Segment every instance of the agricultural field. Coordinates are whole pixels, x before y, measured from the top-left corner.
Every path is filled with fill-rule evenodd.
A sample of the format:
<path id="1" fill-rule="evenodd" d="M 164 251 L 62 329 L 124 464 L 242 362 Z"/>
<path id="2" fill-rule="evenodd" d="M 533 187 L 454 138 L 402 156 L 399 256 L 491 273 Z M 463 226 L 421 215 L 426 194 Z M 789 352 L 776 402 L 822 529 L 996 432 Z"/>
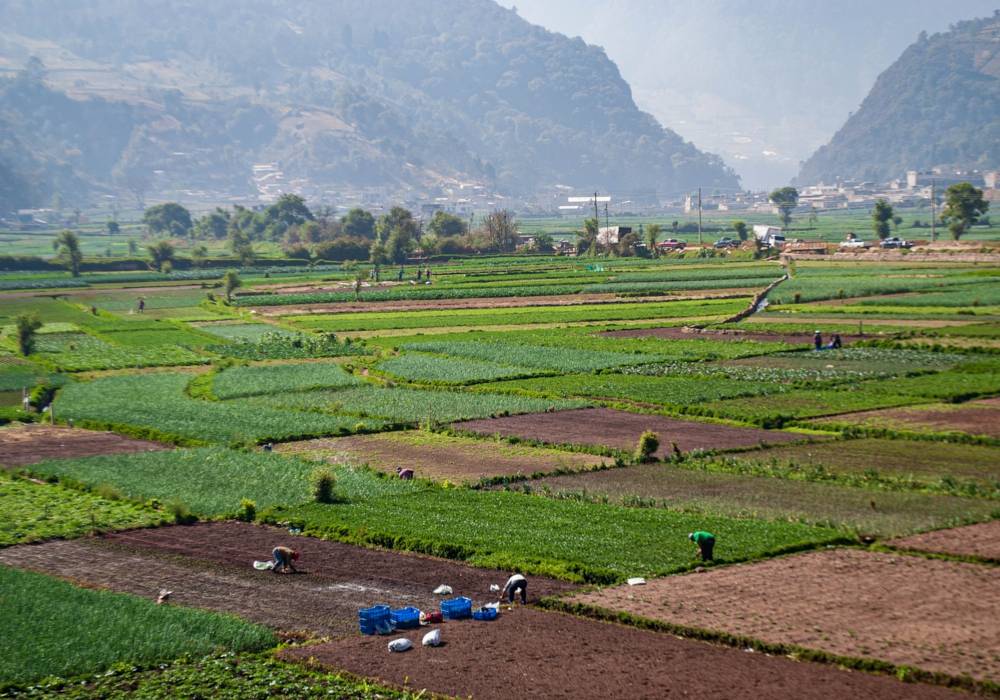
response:
<path id="1" fill-rule="evenodd" d="M 719 670 L 687 679 L 709 653 L 750 687 L 800 689 L 796 696 L 905 698 L 954 696 L 953 687 L 989 694 L 997 677 L 991 580 L 1000 520 L 999 264 L 946 262 L 765 261 L 744 250 L 726 256 L 693 249 L 658 259 L 518 255 L 433 258 L 429 285 L 407 264 L 400 284 L 393 265 L 357 294 L 349 284 L 368 264 L 243 270 L 231 305 L 218 287 L 221 270 L 111 273 L 17 272 L 0 274 L 0 606 L 16 640 L 37 633 L 0 663 L 0 696 L 93 698 L 140 692 L 166 698 L 181 683 L 193 696 L 413 698 L 439 693 L 480 697 L 624 697 L 621 673 L 670 677 L 672 694 L 718 694 Z M 505 605 L 494 623 L 449 621 L 443 646 L 390 655 L 384 638 L 358 636 L 358 610 L 378 604 L 434 610 L 441 582 L 481 606 L 514 570 L 528 576 L 528 609 Z M 529 640 L 538 665 L 494 677 L 469 649 L 495 649 L 502 640 Z M 592 651 L 553 652 L 566 637 L 597 650 L 609 681 L 566 683 L 567 668 L 591 669 Z M 280 543 L 302 552 L 299 577 L 254 570 Z M 19 351 L 13 319 L 27 311 L 41 320 L 27 357 Z M 740 322 L 720 323 L 748 307 L 753 294 L 786 274 L 763 310 Z M 342 670 L 397 684 L 395 690 L 329 670 L 285 661 L 312 657 Z M 702 562 L 687 535 L 701 530 L 716 537 L 714 559 Z M 813 330 L 841 334 L 844 348 L 813 351 Z M 51 413 L 17 411 L 23 390 L 34 388 L 33 409 L 52 403 Z M 153 603 L 162 588 L 177 591 L 166 606 Z M 908 548 L 945 559 L 916 559 Z"/>

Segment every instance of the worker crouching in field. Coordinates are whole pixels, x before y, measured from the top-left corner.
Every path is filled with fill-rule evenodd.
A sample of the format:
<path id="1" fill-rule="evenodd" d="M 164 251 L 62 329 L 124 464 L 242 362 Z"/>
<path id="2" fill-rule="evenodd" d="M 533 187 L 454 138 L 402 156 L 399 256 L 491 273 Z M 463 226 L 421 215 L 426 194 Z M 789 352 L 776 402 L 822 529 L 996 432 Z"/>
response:
<path id="1" fill-rule="evenodd" d="M 703 561 L 707 562 L 713 559 L 713 550 L 715 542 L 715 538 L 712 534 L 701 531 L 690 533 L 688 537 L 693 542 L 699 546 L 699 553 Z"/>
<path id="2" fill-rule="evenodd" d="M 280 569 L 286 573 L 289 567 L 294 572 L 296 570 L 292 562 L 299 558 L 298 552 L 286 547 L 277 547 L 272 550 L 272 554 L 275 559 L 274 566 L 272 570 L 277 573 Z"/>
<path id="3" fill-rule="evenodd" d="M 525 577 L 518 573 L 513 573 L 506 583 L 501 593 L 500 600 L 506 597 L 509 604 L 514 603 L 515 593 L 519 590 L 522 604 L 526 604 L 526 595 L 527 581 Z"/>

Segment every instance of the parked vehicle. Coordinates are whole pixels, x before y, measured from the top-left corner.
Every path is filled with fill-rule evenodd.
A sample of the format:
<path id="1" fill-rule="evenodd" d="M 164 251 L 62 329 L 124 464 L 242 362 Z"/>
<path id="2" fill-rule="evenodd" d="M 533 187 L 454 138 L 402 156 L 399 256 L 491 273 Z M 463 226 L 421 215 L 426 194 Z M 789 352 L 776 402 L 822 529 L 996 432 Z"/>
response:
<path id="1" fill-rule="evenodd" d="M 908 249 L 912 247 L 913 243 L 898 237 L 892 237 L 884 240 L 879 243 L 879 247 L 883 249 Z"/>
<path id="2" fill-rule="evenodd" d="M 712 246 L 717 249 L 734 248 L 738 248 L 740 245 L 740 241 L 738 240 L 727 237 L 723 237 L 716 241 Z"/>
<path id="3" fill-rule="evenodd" d="M 657 243 L 657 248 L 663 251 L 678 251 L 683 250 L 686 246 L 686 242 L 674 238 L 670 238 Z"/>
<path id="4" fill-rule="evenodd" d="M 847 233 L 847 239 L 839 244 L 839 248 L 850 249 L 865 249 L 871 247 L 871 243 L 862 240 L 852 233 Z"/>
<path id="5" fill-rule="evenodd" d="M 753 231 L 755 240 L 766 247 L 782 248 L 786 241 L 781 228 L 762 225 L 755 225 Z"/>

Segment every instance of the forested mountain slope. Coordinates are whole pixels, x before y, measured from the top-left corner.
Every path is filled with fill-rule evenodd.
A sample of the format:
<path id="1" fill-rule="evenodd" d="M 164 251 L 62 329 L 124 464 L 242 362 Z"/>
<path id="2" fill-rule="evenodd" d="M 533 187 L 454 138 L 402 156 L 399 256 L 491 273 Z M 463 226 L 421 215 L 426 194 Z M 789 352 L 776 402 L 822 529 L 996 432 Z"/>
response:
<path id="1" fill-rule="evenodd" d="M 904 176 L 908 170 L 926 170 L 934 167 L 985 170 L 1000 168 L 1000 14 L 999 10 L 993 17 L 958 23 L 951 31 L 931 36 L 922 35 L 878 80 L 858 111 L 853 114 L 828 144 L 820 148 L 803 166 L 797 181 L 799 185 L 833 181 L 838 177 L 865 180 L 886 180 Z"/>
<path id="2" fill-rule="evenodd" d="M 288 175 L 331 186 L 341 184 L 425 188 L 442 174 L 491 181 L 512 194 L 555 183 L 625 192 L 684 191 L 694 187 L 736 187 L 737 179 L 720 160 L 697 149 L 635 107 L 630 88 L 603 50 L 532 25 L 490 0 L 145 0 L 9 0 L 0 5 L 0 60 L 9 70 L 22 66 L 31 55 L 42 58 L 46 85 L 77 98 L 128 102 L 135 122 L 122 143 L 107 151 L 117 156 L 111 165 L 84 157 L 79 169 L 55 149 L 44 153 L 96 181 L 109 182 L 112 170 L 140 175 L 162 170 L 162 179 L 189 187 L 245 188 L 251 163 L 277 158 Z"/>

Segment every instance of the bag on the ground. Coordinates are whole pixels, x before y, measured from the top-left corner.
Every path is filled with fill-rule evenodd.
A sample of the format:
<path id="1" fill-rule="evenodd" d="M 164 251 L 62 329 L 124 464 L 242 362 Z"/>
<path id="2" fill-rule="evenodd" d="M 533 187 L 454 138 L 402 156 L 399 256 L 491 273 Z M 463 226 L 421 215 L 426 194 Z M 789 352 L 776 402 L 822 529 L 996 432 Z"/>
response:
<path id="1" fill-rule="evenodd" d="M 425 634 L 422 640 L 422 646 L 438 646 L 440 642 L 440 629 L 436 629 L 432 631 Z"/>
<path id="2" fill-rule="evenodd" d="M 441 585 L 434 589 L 433 593 L 439 595 L 449 595 L 453 593 L 452 587 L 445 585 Z"/>
<path id="3" fill-rule="evenodd" d="M 253 566 L 256 570 L 269 570 L 274 567 L 274 563 L 270 561 L 254 561 Z"/>
<path id="4" fill-rule="evenodd" d="M 411 640 L 404 638 L 398 638 L 388 643 L 388 649 L 392 652 L 401 652 L 410 649 L 413 645 Z"/>
<path id="5" fill-rule="evenodd" d="M 489 588 L 491 592 L 496 592 L 501 590 L 500 586 L 496 584 L 490 584 Z"/>
<path id="6" fill-rule="evenodd" d="M 640 577 L 636 577 L 627 579 L 627 583 L 631 586 L 638 585 L 643 585 L 647 582 L 644 578 Z"/>
<path id="7" fill-rule="evenodd" d="M 435 611 L 427 614 L 425 620 L 426 622 L 431 623 L 438 623 L 443 622 L 443 614 L 439 611 Z"/>

